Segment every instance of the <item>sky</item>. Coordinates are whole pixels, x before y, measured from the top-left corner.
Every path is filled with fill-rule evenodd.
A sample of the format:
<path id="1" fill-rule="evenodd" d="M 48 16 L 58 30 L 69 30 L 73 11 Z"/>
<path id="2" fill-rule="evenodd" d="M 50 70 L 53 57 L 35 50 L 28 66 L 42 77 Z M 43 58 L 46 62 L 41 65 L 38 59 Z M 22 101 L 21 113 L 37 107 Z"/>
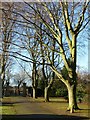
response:
<path id="1" fill-rule="evenodd" d="M 79 69 L 77 70 L 82 71 L 88 71 L 88 67 L 89 69 L 88 64 L 89 63 L 88 58 L 89 53 L 88 50 L 88 41 L 87 36 L 88 38 L 87 31 L 83 30 L 85 31 L 81 32 L 78 38 L 78 41 L 82 43 L 78 45 L 80 45 L 77 49 L 77 66 L 79 66 Z M 14 66 L 13 70 L 14 72 L 18 72 L 18 69 L 21 67 L 18 65 L 16 66 Z"/>
<path id="2" fill-rule="evenodd" d="M 89 64 L 90 62 L 90 58 L 88 62 L 89 55 L 88 57 L 89 53 L 89 51 L 90 49 L 88 50 L 88 45 L 89 47 L 90 48 L 90 43 L 88 44 L 88 40 L 87 38 L 85 42 L 83 39 L 84 37 L 80 40 L 82 40 L 82 45 L 83 47 L 80 46 L 77 50 L 77 66 L 80 66 L 76 68 L 78 69 L 77 70 L 80 72 L 86 72 L 90 71 L 90 68 L 87 66 L 90 66 Z M 13 67 L 13 73 L 18 73 L 19 69 L 22 69 L 19 67 L 21 67 L 16 60 L 14 61 L 18 64 L 15 64 Z M 32 72 L 31 69 L 30 65 L 27 63 L 27 64 L 19 60 L 19 61 L 22 65 L 26 67 L 26 69 L 30 74 Z M 28 82 L 27 83 L 28 86 L 32 86 L 32 82 L 30 81 Z M 14 86 L 16 85 L 12 82 L 14 81 L 11 81 L 11 85 Z"/>
<path id="3" fill-rule="evenodd" d="M 78 39 L 80 43 L 78 44 L 81 46 L 77 47 L 77 66 L 80 66 L 76 69 L 80 72 L 86 72 L 90 71 L 90 68 L 87 66 L 90 66 L 89 64 L 90 64 L 89 54 L 90 46 L 90 42 L 88 42 L 88 35 L 86 31 L 82 31 L 79 36 Z M 16 60 L 17 63 L 18 64 L 13 67 L 13 71 L 14 73 L 18 73 L 18 71 L 20 68 L 20 66 Z M 29 67 L 27 62 L 27 64 L 23 62 L 21 62 L 22 65 L 26 65 L 27 71 L 30 71 L 31 74 L 31 70 L 30 65 Z M 33 84 L 30 82 L 26 84 L 30 85 L 28 86 L 30 86 Z"/>
<path id="4" fill-rule="evenodd" d="M 80 71 L 88 71 L 88 53 L 84 53 L 84 55 L 77 56 L 77 66 L 80 66 Z M 85 51 L 88 52 L 87 48 L 88 49 L 87 47 Z"/>
<path id="5" fill-rule="evenodd" d="M 85 27 L 87 28 L 83 30 L 79 35 L 77 39 L 79 40 L 77 41 L 82 41 L 78 44 L 81 44 L 80 47 L 77 48 L 77 65 L 81 66 L 80 67 L 80 71 L 84 71 L 88 72 L 88 67 L 89 69 L 88 64 L 89 52 L 90 46 L 89 41 L 88 30 L 88 26 Z"/>
<path id="6" fill-rule="evenodd" d="M 88 41 L 87 41 L 86 45 L 83 49 L 82 47 L 82 51 L 79 53 L 77 53 L 77 66 L 80 66 L 80 71 L 87 71 L 88 73 L 88 56 L 89 58 L 88 53 Z"/>

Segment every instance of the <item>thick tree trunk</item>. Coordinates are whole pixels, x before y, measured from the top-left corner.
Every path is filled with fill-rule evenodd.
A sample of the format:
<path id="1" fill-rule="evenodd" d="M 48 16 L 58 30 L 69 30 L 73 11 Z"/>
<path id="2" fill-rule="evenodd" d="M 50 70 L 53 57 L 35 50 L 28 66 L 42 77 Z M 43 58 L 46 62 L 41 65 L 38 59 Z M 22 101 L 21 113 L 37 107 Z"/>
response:
<path id="1" fill-rule="evenodd" d="M 80 109 L 79 108 L 77 104 L 77 98 L 76 95 L 77 97 L 76 93 L 76 89 L 77 85 L 74 85 L 74 109 L 76 110 Z"/>
<path id="2" fill-rule="evenodd" d="M 69 109 L 71 114 L 72 113 L 74 112 L 74 86 L 72 85 L 73 86 L 69 86 L 68 89 L 68 96 L 69 104 L 68 111 Z"/>
<path id="3" fill-rule="evenodd" d="M 33 88 L 33 97 L 34 99 L 37 98 L 37 90 L 34 86 Z"/>
<path id="4" fill-rule="evenodd" d="M 44 94 L 45 102 L 49 102 L 49 89 L 50 88 L 46 87 L 45 88 Z"/>
<path id="5" fill-rule="evenodd" d="M 70 110 L 70 113 L 73 113 L 75 111 L 73 110 L 79 109 L 77 104 L 76 95 L 76 85 L 69 85 L 68 88 L 68 94 L 69 106 L 67 110 Z"/>
<path id="6" fill-rule="evenodd" d="M 45 87 L 44 95 L 45 101 L 45 102 L 49 102 L 49 92 L 53 83 L 53 77 L 48 84 L 49 85 Z"/>

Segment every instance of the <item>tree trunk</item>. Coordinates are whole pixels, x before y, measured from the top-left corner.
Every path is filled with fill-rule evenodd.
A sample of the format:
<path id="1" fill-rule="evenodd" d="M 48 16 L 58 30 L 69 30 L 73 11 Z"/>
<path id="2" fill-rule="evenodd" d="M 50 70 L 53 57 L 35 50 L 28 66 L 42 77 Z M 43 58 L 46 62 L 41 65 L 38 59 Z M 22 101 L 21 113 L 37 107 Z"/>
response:
<path id="1" fill-rule="evenodd" d="M 0 98 L 3 98 L 4 94 L 4 89 L 3 84 L 5 84 L 1 82 L 3 82 L 0 78 Z"/>
<path id="2" fill-rule="evenodd" d="M 34 99 L 37 98 L 37 92 L 35 87 L 33 87 L 33 97 Z"/>
<path id="3" fill-rule="evenodd" d="M 33 93 L 33 97 L 34 99 L 37 98 L 37 91 L 38 81 L 37 76 L 36 63 L 33 63 L 33 67 L 32 76 L 32 83 Z"/>
<path id="4" fill-rule="evenodd" d="M 68 94 L 69 106 L 67 110 L 70 110 L 70 113 L 73 113 L 75 109 L 76 110 L 79 109 L 78 105 L 77 105 L 76 92 L 76 85 L 69 85 L 68 88 Z"/>
<path id="5" fill-rule="evenodd" d="M 26 83 L 23 83 L 23 97 L 26 97 Z"/>
<path id="6" fill-rule="evenodd" d="M 77 104 L 77 98 L 76 95 L 77 97 L 76 93 L 76 89 L 77 85 L 74 85 L 74 109 L 76 110 L 80 109 L 79 108 Z"/>
<path id="7" fill-rule="evenodd" d="M 18 93 L 16 94 L 20 95 L 20 89 L 18 85 Z"/>
<path id="8" fill-rule="evenodd" d="M 4 90 L 4 79 L 2 82 L 2 86 L 0 86 L 2 89 L 2 98 L 3 98 L 5 93 Z"/>
<path id="9" fill-rule="evenodd" d="M 45 102 L 49 102 L 49 89 L 50 88 L 46 87 L 45 88 L 44 94 Z"/>
<path id="10" fill-rule="evenodd" d="M 68 111 L 69 109 L 71 114 L 72 113 L 74 112 L 74 86 L 72 85 L 73 86 L 69 86 L 68 89 L 68 96 L 69 104 Z"/>
<path id="11" fill-rule="evenodd" d="M 1 72 L 1 82 L 2 80 L 1 84 L 2 82 L 1 88 L 2 86 L 2 99 L 4 95 L 4 87 L 5 75 L 5 69 L 3 65 Z"/>

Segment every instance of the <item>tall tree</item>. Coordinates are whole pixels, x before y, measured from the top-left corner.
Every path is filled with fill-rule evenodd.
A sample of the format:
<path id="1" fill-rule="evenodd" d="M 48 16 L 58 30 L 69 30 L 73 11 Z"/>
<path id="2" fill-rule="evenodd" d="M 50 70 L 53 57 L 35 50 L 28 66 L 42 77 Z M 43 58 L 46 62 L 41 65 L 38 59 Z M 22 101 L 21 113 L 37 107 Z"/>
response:
<path id="1" fill-rule="evenodd" d="M 77 51 L 76 53 L 77 47 L 77 38 L 80 32 L 85 28 L 89 21 L 89 19 L 86 13 L 88 8 L 89 2 L 80 3 L 76 3 L 72 2 L 73 3 L 69 3 L 65 1 L 64 2 L 54 3 L 39 3 L 36 8 L 35 5 L 31 5 L 28 3 L 25 4 L 27 5 L 34 10 L 39 17 L 41 21 L 46 27 L 49 31 L 52 36 L 54 37 L 57 42 L 60 49 L 60 52 L 58 51 L 62 59 L 68 73 L 68 79 L 65 79 L 60 72 L 61 71 L 58 71 L 54 65 L 51 65 L 50 67 L 55 73 L 58 77 L 66 86 L 68 90 L 69 105 L 68 110 L 70 110 L 71 114 L 74 110 L 74 109 L 78 109 L 77 103 L 76 100 L 76 88 L 77 84 L 76 73 L 76 57 Z M 25 20 L 29 21 L 31 24 L 35 25 L 34 23 L 27 18 L 24 17 L 26 16 L 22 16 Z M 66 46 L 66 47 L 68 50 L 69 53 L 67 56 L 64 42 L 65 40 Z M 55 9 L 59 11 L 57 13 L 56 10 L 53 14 L 52 9 Z M 42 13 L 40 10 L 40 5 L 43 10 L 43 16 Z M 70 64 L 68 61 L 68 56 L 70 57 Z M 51 61 L 48 55 L 48 59 L 51 64 Z M 62 20 L 59 20 L 61 16 Z M 57 9 L 58 7 L 56 6 L 59 6 L 59 9 Z M 77 16 L 78 19 L 76 19 L 76 16 Z M 50 19 L 47 18 L 45 17 L 49 17 Z M 46 30 L 45 32 L 48 34 Z M 69 10 L 72 9 L 71 11 Z M 80 15 L 76 15 L 77 14 L 78 14 Z M 36 26 L 38 27 L 37 24 Z M 59 14 L 59 18 L 58 16 Z M 56 22 L 57 21 L 59 22 Z"/>
<path id="2" fill-rule="evenodd" d="M 48 65 L 47 58 L 45 57 L 48 53 L 47 49 L 46 51 L 47 47 L 45 46 L 43 46 L 44 40 L 47 44 L 48 45 L 49 40 L 48 36 L 47 38 L 43 37 L 45 36 L 45 33 L 41 30 L 45 27 L 44 26 L 41 22 L 40 24 L 40 30 L 37 30 L 37 28 L 36 28 L 37 32 L 36 30 L 38 36 L 38 41 L 40 45 L 40 55 L 42 59 L 42 73 L 43 77 L 41 78 L 43 78 L 44 86 L 44 94 L 45 102 L 49 101 L 49 92 L 54 80 L 54 77 L 55 73 L 50 71 L 49 66 L 48 68 L 47 63 Z M 54 56 L 55 53 L 52 49 L 51 54 L 50 56 L 52 60 L 52 64 L 54 64 L 55 58 L 55 54 Z M 55 40 L 52 40 L 53 41 L 49 44 L 53 47 L 54 50 L 56 43 L 55 45 Z"/>
<path id="3" fill-rule="evenodd" d="M 28 24 L 28 26 L 32 24 L 34 27 L 42 30 L 50 39 L 49 40 L 49 44 L 53 39 L 56 41 L 56 47 L 53 49 L 50 46 L 50 44 L 47 45 L 45 41 L 44 40 L 43 46 L 46 46 L 48 53 L 47 55 L 46 53 L 46 58 L 48 58 L 48 64 L 49 64 L 51 69 L 66 86 L 68 91 L 69 104 L 68 111 L 69 109 L 71 113 L 75 110 L 73 109 L 78 109 L 76 98 L 76 93 L 77 79 L 76 68 L 77 42 L 78 36 L 81 31 L 87 26 L 90 20 L 90 19 L 87 14 L 87 10 L 89 5 L 89 2 L 86 2 L 86 1 L 82 3 L 76 2 L 68 2 L 64 1 L 62 2 L 58 2 L 52 3 L 54 2 L 48 3 L 41 3 L 43 2 L 35 3 L 29 3 L 25 2 L 25 4 L 23 4 L 23 12 L 20 13 L 20 11 L 16 12 L 13 13 L 21 16 L 24 21 L 24 22 Z M 50 50 L 53 50 L 54 50 L 55 54 L 59 54 L 60 58 L 59 60 L 64 61 L 63 62 L 63 63 L 67 71 L 68 77 L 67 79 L 62 76 L 60 69 L 59 70 L 56 66 L 56 63 L 54 65 L 52 62 Z M 34 22 L 36 18 L 36 15 L 37 15 L 39 19 L 36 20 L 40 22 L 43 24 L 44 24 L 44 28 L 40 28 L 40 26 Z M 24 23 L 20 19 L 19 23 Z M 70 62 L 68 62 L 68 58 L 70 58 Z M 29 12 L 29 10 L 32 10 L 32 13 Z M 27 6 L 27 9 L 24 7 Z M 57 58 L 56 62 L 58 61 L 58 59 Z M 62 66 L 62 64 L 59 65 Z M 33 14 L 34 12 L 35 14 Z M 25 12 L 24 10 L 25 9 Z"/>
<path id="4" fill-rule="evenodd" d="M 22 32 L 22 37 L 20 38 L 21 44 L 22 44 L 24 49 L 27 54 L 27 55 L 24 56 L 24 58 L 27 58 L 31 60 L 31 62 L 29 62 L 30 64 L 32 76 L 31 74 L 30 79 L 32 79 L 32 83 L 33 93 L 33 98 L 37 98 L 37 92 L 38 78 L 37 70 L 38 66 L 38 62 L 37 64 L 39 53 L 38 52 L 38 43 L 36 39 L 37 39 L 36 36 L 36 32 L 32 30 L 34 29 L 30 28 L 26 27 L 28 26 L 23 26 L 22 28 L 25 34 L 25 37 Z M 23 49 L 20 50 L 23 52 Z M 28 54 L 28 58 L 27 56 Z M 27 63 L 27 60 L 26 61 Z"/>
<path id="5" fill-rule="evenodd" d="M 15 21 L 11 21 L 9 18 L 9 17 L 12 18 L 13 16 L 12 17 L 12 12 L 9 12 L 12 11 L 14 4 L 10 3 L 3 3 L 2 6 L 3 9 L 4 7 L 8 9 L 9 11 L 4 11 L 2 8 L 2 25 L 1 23 L 2 27 L 2 31 L 0 32 L 2 32 L 2 36 L 0 48 L 1 54 L 1 66 L 0 75 L 2 83 L 2 91 L 3 89 L 5 77 L 5 72 L 7 67 L 9 66 L 8 61 L 10 60 L 9 57 L 9 51 L 11 48 L 11 43 L 13 34 L 12 30 L 14 27 Z M 3 93 L 2 94 L 3 96 Z"/>

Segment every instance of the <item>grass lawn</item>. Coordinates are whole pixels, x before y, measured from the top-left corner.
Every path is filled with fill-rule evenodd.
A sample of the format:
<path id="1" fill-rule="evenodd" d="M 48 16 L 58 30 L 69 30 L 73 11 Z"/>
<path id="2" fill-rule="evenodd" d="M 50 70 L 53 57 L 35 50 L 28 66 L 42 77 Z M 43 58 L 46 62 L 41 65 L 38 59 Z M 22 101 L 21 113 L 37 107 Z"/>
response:
<path id="1" fill-rule="evenodd" d="M 3 105 L 1 107 L 0 105 L 1 112 L 0 110 L 0 114 L 5 115 L 17 115 L 17 110 L 21 110 L 22 111 L 22 115 L 24 114 L 24 110 L 26 112 L 25 110 L 28 106 L 33 104 L 35 104 L 33 103 L 38 104 L 38 106 L 45 110 L 50 111 L 55 115 L 64 115 L 75 116 L 88 117 L 89 113 L 87 112 L 89 112 L 89 108 L 87 103 L 79 103 L 78 106 L 79 106 L 81 110 L 78 110 L 71 114 L 70 115 L 69 111 L 66 111 L 66 110 L 68 106 L 68 104 L 66 100 L 62 98 L 50 98 L 50 102 L 44 102 L 44 98 L 40 98 L 40 97 L 37 99 L 33 99 L 30 97 L 6 97 L 2 99 L 2 101 Z M 27 110 L 27 113 L 28 115 L 32 113 L 32 112 Z M 27 104 L 27 107 L 26 106 Z"/>
<path id="2" fill-rule="evenodd" d="M 9 115 L 8 114 L 14 115 L 12 114 L 16 114 L 16 113 L 13 106 L 10 101 L 10 98 L 6 97 L 8 98 L 4 98 L 0 101 L 2 101 L 2 103 L 5 103 L 1 105 L 0 108 L 0 114 L 4 115 L 3 114 Z"/>
<path id="3" fill-rule="evenodd" d="M 86 102 L 78 103 L 78 105 L 80 109 L 81 110 L 76 110 L 74 113 L 70 114 L 69 111 L 66 111 L 68 106 L 68 104 L 66 100 L 62 98 L 56 98 L 52 97 L 54 98 L 50 98 L 50 102 L 45 102 L 47 103 L 43 102 L 42 104 L 44 108 L 45 107 L 52 110 L 54 113 L 59 114 L 71 115 L 80 116 L 84 116 L 88 117 L 90 109 L 88 103 L 87 102 L 85 103 Z M 37 101 L 41 102 L 45 100 L 43 98 L 39 98 L 32 101 L 36 101 L 39 102 Z"/>
<path id="4" fill-rule="evenodd" d="M 3 114 L 7 114 L 5 115 L 12 114 L 10 115 L 16 114 L 15 110 L 14 110 L 13 106 L 4 106 L 1 108 L 1 105 L 0 108 L 1 109 L 3 109 L 0 111 L 0 115 L 2 113 Z"/>

